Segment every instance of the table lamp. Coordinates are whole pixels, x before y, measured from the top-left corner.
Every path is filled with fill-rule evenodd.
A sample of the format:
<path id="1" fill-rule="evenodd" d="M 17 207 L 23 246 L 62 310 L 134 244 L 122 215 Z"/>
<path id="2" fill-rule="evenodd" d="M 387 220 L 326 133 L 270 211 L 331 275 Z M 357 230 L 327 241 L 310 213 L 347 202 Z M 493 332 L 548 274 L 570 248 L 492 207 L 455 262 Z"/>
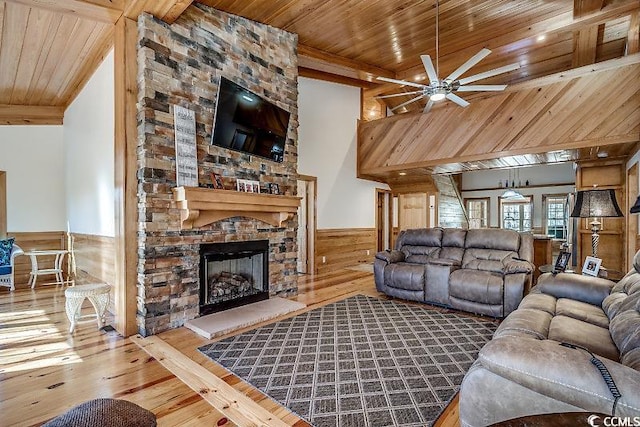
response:
<path id="1" fill-rule="evenodd" d="M 622 217 L 623 215 L 616 200 L 614 189 L 593 189 L 589 190 L 578 191 L 576 195 L 576 203 L 570 217 L 587 218 L 594 218 L 590 223 L 592 234 L 592 256 L 597 257 L 599 234 L 601 223 L 597 218 L 606 217 Z"/>

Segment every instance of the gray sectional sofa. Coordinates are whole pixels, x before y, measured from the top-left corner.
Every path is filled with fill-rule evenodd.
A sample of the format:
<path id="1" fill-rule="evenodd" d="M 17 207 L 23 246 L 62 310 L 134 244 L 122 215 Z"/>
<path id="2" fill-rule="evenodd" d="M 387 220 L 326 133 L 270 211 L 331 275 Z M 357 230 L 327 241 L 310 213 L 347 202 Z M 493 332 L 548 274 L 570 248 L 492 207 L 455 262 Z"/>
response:
<path id="1" fill-rule="evenodd" d="M 379 252 L 374 260 L 374 277 L 377 290 L 394 297 L 434 304 L 496 317 L 503 317 L 514 311 L 531 286 L 533 266 L 533 236 L 529 233 L 519 233 L 512 230 L 496 229 L 476 229 L 472 230 L 456 229 L 431 228 L 406 230 L 399 234 L 394 250 Z"/>
<path id="2" fill-rule="evenodd" d="M 478 358 L 464 378 L 460 393 L 460 418 L 462 427 L 485 426 L 502 421 L 534 414 L 580 411 L 603 414 L 613 414 L 620 417 L 628 417 L 635 424 L 608 424 L 613 425 L 638 425 L 640 421 L 640 251 L 635 256 L 633 269 L 617 284 L 604 279 L 576 274 L 560 273 L 554 276 L 550 273 L 540 276 L 537 286 L 523 300 L 518 309 L 503 320 L 492 340 L 483 347 Z M 609 374 L 621 396 L 616 401 L 615 394 L 605 380 Z M 602 375 L 593 356 L 600 360 L 609 373 Z M 599 419 L 600 426 L 606 420 Z"/>

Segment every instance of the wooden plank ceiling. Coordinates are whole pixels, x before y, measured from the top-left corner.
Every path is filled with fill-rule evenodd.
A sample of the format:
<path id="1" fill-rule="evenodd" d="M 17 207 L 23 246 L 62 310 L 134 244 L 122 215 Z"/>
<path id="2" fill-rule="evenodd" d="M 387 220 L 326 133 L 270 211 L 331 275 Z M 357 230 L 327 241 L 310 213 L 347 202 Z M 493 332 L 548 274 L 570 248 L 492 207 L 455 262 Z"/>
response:
<path id="1" fill-rule="evenodd" d="M 358 135 L 358 168 L 360 176 L 384 180 L 399 175 L 407 169 L 431 169 L 437 172 L 445 172 L 443 165 L 449 165 L 449 172 L 462 169 L 475 162 L 495 164 L 536 162 L 551 162 L 557 156 L 570 156 L 564 161 L 589 156 L 616 156 L 629 150 L 639 141 L 640 132 L 640 53 L 513 85 L 504 92 L 476 100 L 468 108 L 461 108 L 452 103 L 445 103 L 426 114 L 404 114 L 382 120 L 359 123 Z"/>
<path id="2" fill-rule="evenodd" d="M 71 103 L 102 61 L 113 45 L 114 25 L 121 16 L 134 17 L 144 10 L 168 21 L 176 19 L 192 1 L 178 0 L 145 0 L 127 1 L 126 6 L 124 0 L 11 0 L 0 2 L 0 124 L 60 124 L 66 107 Z"/>
<path id="3" fill-rule="evenodd" d="M 639 51 L 640 0 L 485 0 L 472 2 L 465 0 L 439 0 L 439 75 L 445 76 L 485 46 L 494 52 L 470 70 L 467 76 L 518 61 L 522 67 L 518 70 L 479 82 L 512 84 L 568 70 L 581 65 L 603 61 Z M 410 99 L 406 97 L 391 98 L 381 105 L 374 95 L 403 91 L 398 85 L 378 83 L 377 76 L 424 81 L 425 77 L 419 56 L 427 53 L 435 58 L 436 0 L 370 0 L 364 1 L 324 0 L 195 0 L 213 7 L 298 34 L 300 74 L 360 86 L 366 89 L 363 94 L 364 104 L 372 118 L 380 117 L 388 106 L 392 107 Z M 122 15 L 135 18 L 140 11 L 148 11 L 170 23 L 177 18 L 194 0 L 0 0 L 0 123 L 61 123 L 63 112 L 93 73 L 113 44 L 114 25 Z M 417 101 L 402 111 L 420 110 L 424 104 Z M 478 95 L 464 94 L 471 99 Z"/>

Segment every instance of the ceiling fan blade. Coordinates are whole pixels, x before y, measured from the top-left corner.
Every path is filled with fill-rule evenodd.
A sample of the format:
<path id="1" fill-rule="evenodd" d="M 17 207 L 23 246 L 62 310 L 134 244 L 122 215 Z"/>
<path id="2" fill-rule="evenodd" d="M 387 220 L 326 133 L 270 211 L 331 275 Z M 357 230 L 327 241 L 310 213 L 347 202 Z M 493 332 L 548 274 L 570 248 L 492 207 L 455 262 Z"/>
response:
<path id="1" fill-rule="evenodd" d="M 401 96 L 405 96 L 417 94 L 424 92 L 422 91 L 412 91 L 410 92 L 405 92 L 387 95 L 383 95 L 375 96 L 375 98 L 380 99 L 395 97 Z"/>
<path id="2" fill-rule="evenodd" d="M 507 85 L 470 85 L 466 86 L 461 86 L 455 91 L 461 92 L 484 91 L 502 91 L 506 89 Z"/>
<path id="3" fill-rule="evenodd" d="M 424 97 L 422 96 L 424 95 L 420 95 L 410 100 L 396 106 L 391 109 L 391 111 L 394 111 L 403 107 L 409 104 L 419 100 Z"/>
<path id="4" fill-rule="evenodd" d="M 466 107 L 471 104 L 462 98 L 452 93 L 447 93 L 446 98 L 454 102 L 460 106 L 462 107 Z"/>
<path id="5" fill-rule="evenodd" d="M 491 53 L 491 50 L 484 48 L 475 55 L 468 60 L 448 76 L 445 80 L 453 81 L 463 74 L 468 70 L 479 62 Z"/>
<path id="6" fill-rule="evenodd" d="M 439 80 L 431 59 L 429 55 L 421 55 L 421 58 L 428 77 L 431 84 L 438 84 Z"/>
<path id="7" fill-rule="evenodd" d="M 420 88 L 423 88 L 427 86 L 422 84 L 401 80 L 398 80 L 384 77 L 377 77 L 377 80 L 404 85 Z"/>
<path id="8" fill-rule="evenodd" d="M 462 85 L 486 78 L 501 74 L 507 72 L 516 70 L 520 68 L 520 64 L 518 63 L 511 64 L 481 73 L 465 78 L 459 80 L 460 85 Z"/>
<path id="9" fill-rule="evenodd" d="M 429 112 L 434 103 L 434 101 L 433 101 L 429 99 L 429 100 L 426 105 L 423 111 L 423 113 L 425 113 Z"/>

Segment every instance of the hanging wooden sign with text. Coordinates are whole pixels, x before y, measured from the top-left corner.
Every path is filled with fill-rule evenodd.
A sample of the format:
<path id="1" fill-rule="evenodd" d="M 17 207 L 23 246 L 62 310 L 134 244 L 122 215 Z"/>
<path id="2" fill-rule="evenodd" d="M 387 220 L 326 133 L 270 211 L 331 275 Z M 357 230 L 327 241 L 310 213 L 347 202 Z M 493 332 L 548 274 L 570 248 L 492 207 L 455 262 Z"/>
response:
<path id="1" fill-rule="evenodd" d="M 196 141 L 196 131 L 195 112 L 181 106 L 173 105 L 174 115 L 175 140 L 176 158 L 176 176 L 177 186 L 194 187 L 198 187 L 198 171 Z"/>

